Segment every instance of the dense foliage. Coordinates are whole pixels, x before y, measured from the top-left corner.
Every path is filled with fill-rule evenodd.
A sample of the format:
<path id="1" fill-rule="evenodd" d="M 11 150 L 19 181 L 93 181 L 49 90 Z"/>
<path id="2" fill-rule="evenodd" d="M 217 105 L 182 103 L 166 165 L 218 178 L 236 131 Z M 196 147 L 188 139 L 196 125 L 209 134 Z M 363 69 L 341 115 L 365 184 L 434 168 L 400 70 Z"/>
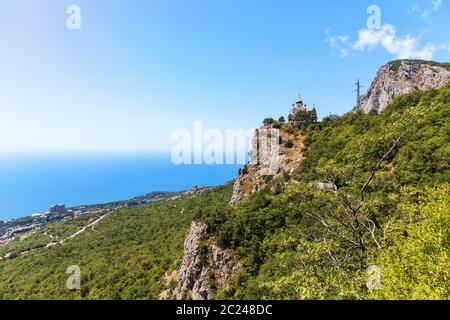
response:
<path id="1" fill-rule="evenodd" d="M 281 191 L 268 188 L 255 194 L 214 227 L 220 242 L 233 248 L 241 257 L 246 267 L 230 288 L 220 293 L 220 297 L 231 298 L 319 299 L 404 298 L 450 298 L 449 277 L 449 217 L 448 183 L 450 179 L 450 85 L 440 90 L 415 93 L 397 98 L 382 115 L 355 113 L 325 120 L 319 127 L 309 130 L 309 144 L 305 153 L 305 159 Z M 372 264 L 381 269 L 381 289 L 370 291 L 366 283 L 368 279 L 367 270 Z M 414 199 L 406 197 L 413 191 L 423 195 Z M 409 219 L 412 212 L 416 212 L 416 220 Z"/>
<path id="2" fill-rule="evenodd" d="M 206 191 L 199 195 L 184 195 L 177 199 L 167 200 L 144 206 L 117 210 L 108 214 L 93 230 L 89 229 L 78 237 L 51 248 L 42 248 L 6 261 L 0 261 L 0 299 L 157 299 L 159 294 L 164 288 L 163 274 L 178 267 L 183 253 L 183 244 L 187 229 L 200 208 L 206 208 L 211 205 L 224 208 L 231 197 L 231 184 Z M 81 291 L 69 291 L 66 286 L 66 282 L 70 275 L 65 272 L 70 265 L 79 265 L 81 273 Z M 51 233 L 65 225 L 71 225 L 70 230 L 84 221 L 76 221 L 53 225 L 38 233 L 40 238 L 43 233 Z M 33 236 L 20 245 L 25 247 L 27 243 L 37 241 Z"/>
<path id="3" fill-rule="evenodd" d="M 375 261 L 379 264 L 382 271 L 382 285 L 379 290 L 372 291 L 370 298 L 393 299 L 449 299 L 450 295 L 450 216 L 450 203 L 448 199 L 450 192 L 450 184 L 444 184 L 434 188 L 428 186 L 424 189 L 405 188 L 399 210 L 391 220 L 392 224 L 386 224 L 384 228 L 384 241 L 386 249 L 380 251 Z"/>
<path id="4" fill-rule="evenodd" d="M 340 117 L 332 116 L 317 124 L 297 129 L 304 135 L 304 160 L 293 174 L 266 180 L 269 185 L 235 207 L 228 206 L 232 183 L 205 192 L 200 195 L 188 195 L 146 206 L 119 210 L 111 213 L 97 227 L 62 245 L 40 249 L 0 262 L 0 299 L 22 298 L 155 299 L 164 288 L 164 274 L 179 267 L 186 230 L 193 219 L 201 219 L 207 223 L 219 244 L 233 249 L 243 265 L 243 269 L 234 279 L 230 287 L 218 293 L 217 298 L 280 299 L 450 299 L 450 201 L 448 195 L 450 191 L 450 85 L 438 90 L 414 93 L 399 97 L 380 115 L 353 112 Z M 66 267 L 79 264 L 82 272 L 82 289 L 71 293 L 65 286 L 67 276 Z M 43 232 L 8 247 L 17 250 L 41 244 Z M 73 222 L 54 226 L 46 232 L 63 236 L 78 226 Z M 366 270 L 380 270 L 374 283 Z M 248 173 L 248 167 L 244 167 L 240 173 Z"/>
<path id="5" fill-rule="evenodd" d="M 315 123 L 317 123 L 318 119 L 317 116 L 317 112 L 315 108 L 312 108 L 314 109 L 308 111 L 306 110 L 300 110 L 298 111 L 294 114 L 289 115 L 289 120 L 299 125 L 305 125 Z"/>

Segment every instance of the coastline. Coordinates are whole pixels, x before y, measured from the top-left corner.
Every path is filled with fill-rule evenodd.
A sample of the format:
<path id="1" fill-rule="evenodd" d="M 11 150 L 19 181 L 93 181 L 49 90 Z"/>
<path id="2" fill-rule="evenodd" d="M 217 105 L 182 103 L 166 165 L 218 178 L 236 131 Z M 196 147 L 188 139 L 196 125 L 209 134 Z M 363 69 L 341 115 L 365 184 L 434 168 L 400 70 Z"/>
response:
<path id="1" fill-rule="evenodd" d="M 0 187 L 0 220 L 18 219 L 32 215 L 45 213 L 49 207 L 57 203 L 62 203 L 69 207 L 78 207 L 84 204 L 102 204 L 116 202 L 122 199 L 131 199 L 137 195 L 141 195 L 151 191 L 164 192 L 178 192 L 189 189 L 194 185 L 211 186 L 219 185 L 235 178 L 241 165 L 174 165 L 170 160 L 170 155 L 166 153 L 101 153 L 62 154 L 46 153 L 39 154 L 0 154 L 0 176 L 2 180 Z"/>

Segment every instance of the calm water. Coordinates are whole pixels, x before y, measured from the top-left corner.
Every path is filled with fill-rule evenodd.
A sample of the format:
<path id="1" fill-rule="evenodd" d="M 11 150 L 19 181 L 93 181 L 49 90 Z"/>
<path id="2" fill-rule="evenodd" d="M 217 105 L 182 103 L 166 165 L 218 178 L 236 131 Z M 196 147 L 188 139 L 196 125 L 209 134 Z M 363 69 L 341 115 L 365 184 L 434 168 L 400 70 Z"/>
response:
<path id="1" fill-rule="evenodd" d="M 131 154 L 123 155 L 114 154 L 102 155 L 83 154 L 59 155 L 25 155 L 0 155 L 0 219 L 5 220 L 45 211 L 52 205 L 58 203 L 63 203 L 69 206 L 102 203 L 111 201 L 127 199 L 154 191 L 179 191 L 188 189 L 194 185 L 209 186 L 217 185 L 233 179 L 241 165 L 189 165 L 175 166 L 170 160 L 170 155 Z"/>

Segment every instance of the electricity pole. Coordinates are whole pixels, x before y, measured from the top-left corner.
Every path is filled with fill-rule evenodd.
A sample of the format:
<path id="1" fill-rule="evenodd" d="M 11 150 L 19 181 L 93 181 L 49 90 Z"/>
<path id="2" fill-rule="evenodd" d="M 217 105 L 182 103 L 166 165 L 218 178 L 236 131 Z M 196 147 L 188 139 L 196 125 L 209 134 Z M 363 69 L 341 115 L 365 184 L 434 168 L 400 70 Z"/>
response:
<path id="1" fill-rule="evenodd" d="M 356 100 L 357 102 L 356 107 L 358 108 L 360 103 L 360 99 L 361 87 L 363 86 L 361 86 L 359 78 L 358 77 L 356 84 L 355 82 L 356 88 L 355 92 L 357 93 L 357 100 Z"/>

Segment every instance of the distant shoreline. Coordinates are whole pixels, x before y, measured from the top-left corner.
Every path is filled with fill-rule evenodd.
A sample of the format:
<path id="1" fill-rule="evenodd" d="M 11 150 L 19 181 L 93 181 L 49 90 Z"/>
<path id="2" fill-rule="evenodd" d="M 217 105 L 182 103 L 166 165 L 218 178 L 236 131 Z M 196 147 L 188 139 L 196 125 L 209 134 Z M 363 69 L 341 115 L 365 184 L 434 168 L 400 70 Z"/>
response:
<path id="1" fill-rule="evenodd" d="M 8 155 L 0 154 L 0 176 L 2 180 L 0 187 L 0 220 L 5 221 L 27 217 L 31 215 L 44 213 L 51 205 L 62 203 L 69 207 L 80 207 L 79 203 L 100 204 L 115 202 L 119 199 L 130 199 L 137 195 L 153 190 L 160 192 L 178 192 L 190 189 L 193 185 L 214 186 L 222 184 L 235 178 L 241 165 L 194 165 L 178 166 L 170 162 L 170 154 L 90 154 L 46 154 Z"/>

